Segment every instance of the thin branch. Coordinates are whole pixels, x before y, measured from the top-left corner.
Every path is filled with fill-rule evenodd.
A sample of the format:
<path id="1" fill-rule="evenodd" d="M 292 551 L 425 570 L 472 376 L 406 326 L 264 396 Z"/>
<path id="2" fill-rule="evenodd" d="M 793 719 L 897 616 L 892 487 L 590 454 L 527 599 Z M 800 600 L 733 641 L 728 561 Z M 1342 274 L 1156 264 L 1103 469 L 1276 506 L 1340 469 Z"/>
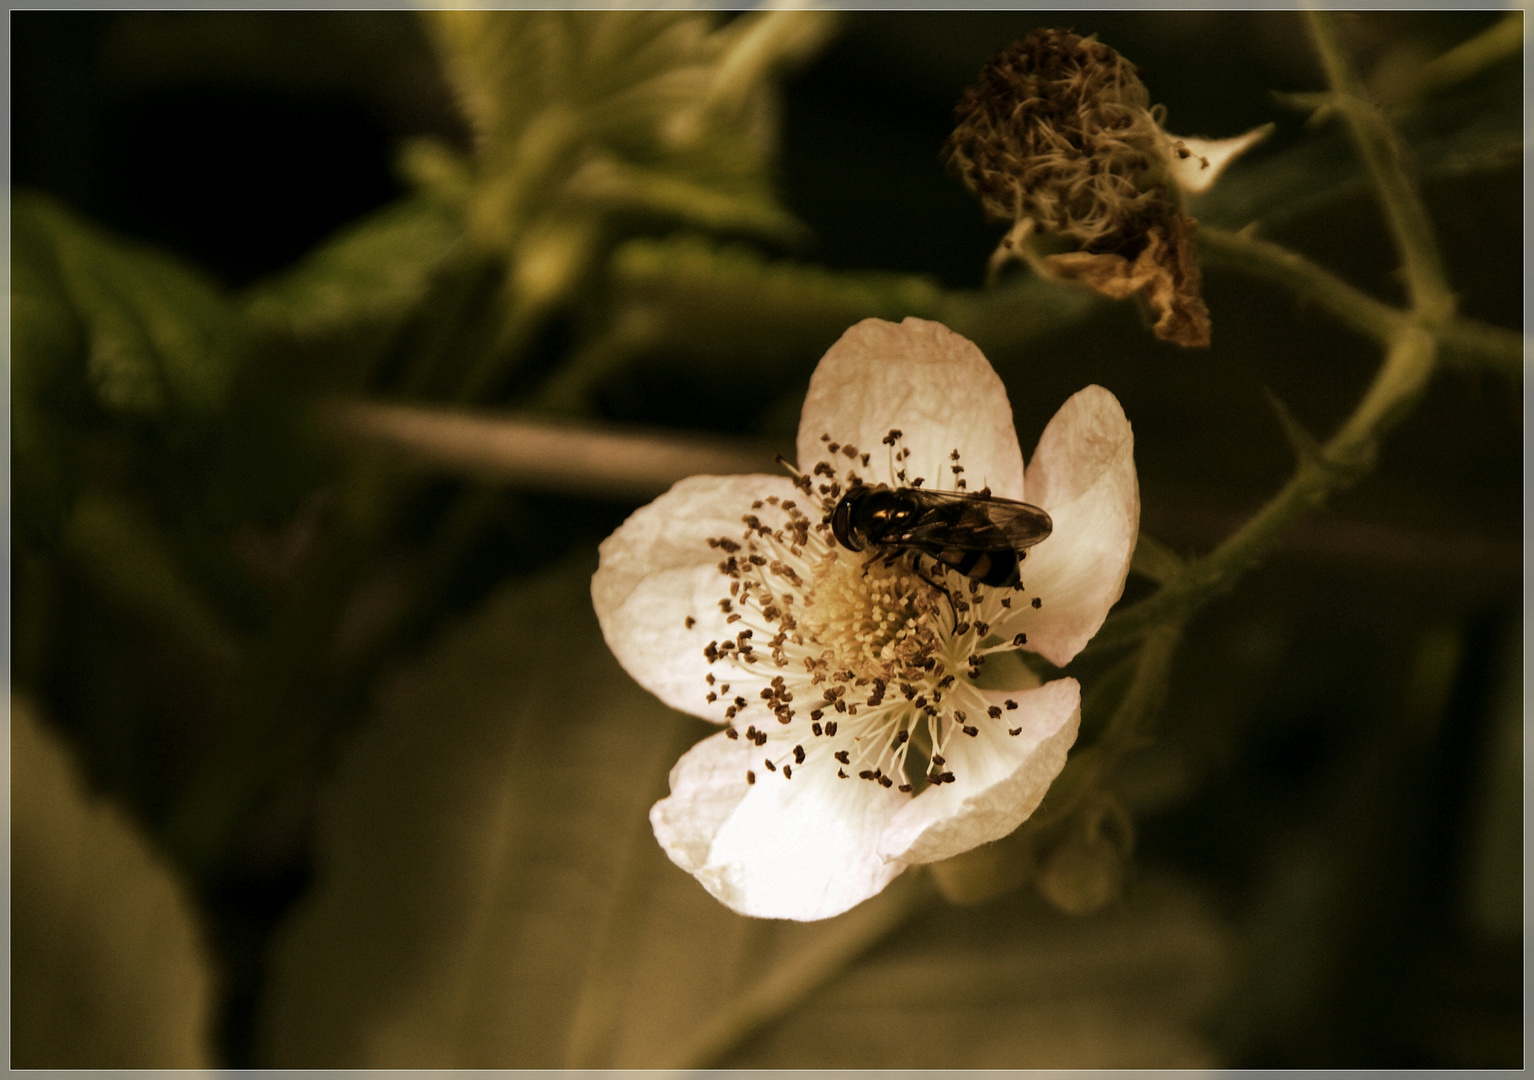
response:
<path id="1" fill-rule="evenodd" d="M 1309 30 L 1333 91 L 1332 103 L 1341 113 L 1376 188 L 1403 264 L 1414 310 L 1420 318 L 1432 324 L 1450 318 L 1454 301 L 1437 250 L 1430 219 L 1403 164 L 1396 134 L 1375 105 L 1367 99 L 1365 89 L 1338 42 L 1332 13 L 1312 9 L 1307 12 Z"/>
<path id="2" fill-rule="evenodd" d="M 1525 334 L 1466 318 L 1457 318 L 1441 329 L 1439 340 L 1449 359 L 1459 362 L 1473 364 L 1498 371 L 1511 378 L 1522 379 L 1526 341 Z"/>
<path id="3" fill-rule="evenodd" d="M 727 474 L 776 471 L 769 448 L 755 452 L 739 442 L 716 441 L 653 431 L 623 431 L 526 420 L 450 409 L 348 401 L 332 403 L 320 412 L 324 422 L 343 439 L 393 449 L 422 464 L 464 476 L 524 487 L 624 497 L 652 497 L 682 478 L 702 473 Z"/>
<path id="4" fill-rule="evenodd" d="M 1405 313 L 1371 296 L 1302 256 L 1279 245 L 1259 239 L 1246 232 L 1234 232 L 1200 225 L 1197 236 L 1200 248 L 1215 259 L 1265 277 L 1287 287 L 1296 294 L 1325 308 L 1356 329 L 1382 342 L 1389 342 L 1409 320 Z"/>
<path id="5" fill-rule="evenodd" d="M 1209 555 L 1188 562 L 1182 572 L 1154 596 L 1110 617 L 1091 645 L 1101 649 L 1136 638 L 1161 625 L 1181 621 L 1206 600 L 1229 587 L 1242 573 L 1256 565 L 1289 526 L 1335 491 L 1352 483 L 1370 469 L 1379 438 L 1401 420 L 1423 391 L 1434 367 L 1435 341 L 1426 330 L 1409 326 L 1400 334 L 1375 379 L 1354 412 L 1317 456 L 1301 462 L 1295 473 L 1275 497 Z"/>
<path id="6" fill-rule="evenodd" d="M 1197 237 L 1204 256 L 1273 281 L 1329 311 L 1354 328 L 1388 345 L 1413 320 L 1411 315 L 1373 297 L 1297 253 L 1251 234 L 1248 230 L 1236 232 L 1201 225 Z M 1459 362 L 1485 367 L 1521 379 L 1525 341 L 1521 333 L 1463 317 L 1456 317 L 1432 327 L 1442 346 Z"/>
<path id="7" fill-rule="evenodd" d="M 1444 90 L 1473 78 L 1494 65 L 1519 55 L 1522 49 L 1524 12 L 1511 10 L 1504 18 L 1477 35 L 1415 69 L 1406 84 L 1398 88 L 1392 96 L 1393 102 L 1423 97 Z"/>

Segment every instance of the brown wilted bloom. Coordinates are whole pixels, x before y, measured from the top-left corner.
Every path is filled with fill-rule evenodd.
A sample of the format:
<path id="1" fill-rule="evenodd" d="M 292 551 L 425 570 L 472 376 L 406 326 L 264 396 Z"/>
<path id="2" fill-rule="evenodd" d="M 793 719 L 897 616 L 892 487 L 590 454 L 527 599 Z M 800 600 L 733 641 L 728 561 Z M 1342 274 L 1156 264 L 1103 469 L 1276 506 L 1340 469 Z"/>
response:
<path id="1" fill-rule="evenodd" d="M 1265 128 L 1225 142 L 1175 138 L 1161 128 L 1164 108 L 1152 105 L 1137 68 L 1108 46 L 1065 30 L 1039 29 L 995 55 L 982 70 L 980 84 L 968 90 L 956 110 L 957 126 L 944 148 L 948 164 L 980 199 L 989 220 L 1012 223 L 992 266 L 1014 256 L 1035 232 L 1065 238 L 1076 250 L 1029 260 L 1052 277 L 1078 281 L 1118 300 L 1140 293 L 1157 317 L 1155 335 L 1185 346 L 1209 344 L 1209 314 L 1199 295 L 1200 277 L 1194 245 L 1196 222 L 1180 209 L 1182 191 L 1202 191 L 1234 156 L 1267 133 Z"/>

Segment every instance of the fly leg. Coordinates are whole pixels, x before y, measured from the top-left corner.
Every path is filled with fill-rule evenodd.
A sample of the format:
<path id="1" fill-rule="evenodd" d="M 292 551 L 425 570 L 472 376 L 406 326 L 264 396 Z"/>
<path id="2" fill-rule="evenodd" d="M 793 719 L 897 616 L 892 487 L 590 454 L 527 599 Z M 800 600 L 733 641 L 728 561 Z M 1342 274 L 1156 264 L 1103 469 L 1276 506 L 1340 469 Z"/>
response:
<path id="1" fill-rule="evenodd" d="M 944 584 L 934 579 L 923 567 L 920 554 L 913 552 L 912 557 L 913 572 L 926 583 L 939 591 L 948 601 L 953 619 L 953 633 L 957 636 L 958 628 L 958 604 L 949 588 Z"/>

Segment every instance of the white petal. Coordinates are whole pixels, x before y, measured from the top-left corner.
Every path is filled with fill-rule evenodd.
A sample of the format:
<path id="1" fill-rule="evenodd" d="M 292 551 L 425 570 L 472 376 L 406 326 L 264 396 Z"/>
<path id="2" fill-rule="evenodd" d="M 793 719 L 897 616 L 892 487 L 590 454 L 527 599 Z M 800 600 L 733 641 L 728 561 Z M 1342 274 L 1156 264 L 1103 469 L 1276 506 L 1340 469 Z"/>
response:
<path id="1" fill-rule="evenodd" d="M 1017 702 L 1017 710 L 1005 710 L 999 719 L 985 718 L 976 724 L 981 732 L 972 738 L 959 732 L 948 739 L 945 768 L 955 774 L 954 782 L 927 788 L 894 817 L 879 843 L 880 855 L 904 863 L 924 863 L 948 858 L 1011 833 L 1034 812 L 1064 765 L 1069 748 L 1075 742 L 1080 720 L 1080 689 L 1076 679 L 1063 678 L 1020 693 L 989 691 L 982 694 L 989 703 L 1000 706 L 1009 698 Z M 1014 737 L 1007 730 L 1022 728 Z"/>
<path id="2" fill-rule="evenodd" d="M 881 859 L 874 850 L 880 834 L 908 797 L 865 780 L 839 778 L 830 757 L 809 761 L 789 778 L 763 769 L 760 761 L 774 747 L 757 748 L 745 740 L 729 740 L 722 731 L 697 744 L 680 759 L 670 775 L 671 795 L 653 806 L 650 817 L 658 842 L 676 864 L 694 875 L 719 901 L 742 915 L 810 921 L 838 915 L 881 891 L 906 865 Z M 747 784 L 746 769 L 755 768 L 756 784 Z"/>
<path id="3" fill-rule="evenodd" d="M 709 642 L 735 636 L 718 604 L 728 593 L 727 579 L 716 568 L 725 554 L 706 543 L 711 536 L 738 539 L 753 501 L 772 495 L 793 499 L 798 493 L 787 477 L 766 475 L 694 476 L 679 482 L 658 499 L 639 510 L 601 544 L 599 567 L 592 579 L 592 601 L 606 641 L 621 665 L 637 682 L 673 708 L 721 723 L 727 702 L 706 703 L 708 672 L 754 696 L 764 677 L 724 660 L 710 666 L 702 652 Z M 696 620 L 691 630 L 685 625 L 688 616 Z"/>
<path id="4" fill-rule="evenodd" d="M 1232 161 L 1252 146 L 1263 140 L 1275 127 L 1268 123 L 1237 137 L 1215 140 L 1192 137 L 1180 137 L 1164 133 L 1170 172 L 1177 183 L 1184 191 L 1194 195 L 1201 194 L 1210 188 Z"/>
<path id="5" fill-rule="evenodd" d="M 1069 398 L 1047 425 L 1027 470 L 1029 498 L 1049 512 L 1054 522 L 1053 534 L 1029 551 L 1021 569 L 1026 592 L 1013 604 L 1017 614 L 996 629 L 1003 637 L 1024 630 L 1030 648 L 1058 666 L 1070 661 L 1096 632 L 1123 589 L 1138 532 L 1139 498 L 1131 428 L 1115 396 L 1099 386 L 1090 386 Z M 1037 598 L 1043 606 L 1033 609 L 1030 598 Z"/>
<path id="6" fill-rule="evenodd" d="M 824 356 L 811 379 L 803 409 L 797 444 L 799 468 L 808 469 L 827 456 L 821 434 L 870 454 L 870 466 L 856 469 L 863 476 L 890 482 L 888 448 L 881 442 L 892 427 L 903 432 L 903 445 L 912 452 L 905 464 L 909 477 L 924 477 L 927 487 L 955 488 L 949 453 L 959 449 L 969 490 L 988 485 L 997 496 L 1023 498 L 1023 463 L 1005 387 L 976 345 L 938 323 L 909 317 L 899 324 L 869 318 L 851 327 Z"/>

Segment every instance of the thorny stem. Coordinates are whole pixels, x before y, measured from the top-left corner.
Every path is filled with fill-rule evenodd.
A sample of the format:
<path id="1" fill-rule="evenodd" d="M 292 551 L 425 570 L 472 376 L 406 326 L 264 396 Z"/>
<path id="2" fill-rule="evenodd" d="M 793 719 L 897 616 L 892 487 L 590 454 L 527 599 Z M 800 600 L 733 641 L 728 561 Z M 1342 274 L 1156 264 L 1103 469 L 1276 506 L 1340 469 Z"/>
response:
<path id="1" fill-rule="evenodd" d="M 1210 554 L 1188 562 L 1181 572 L 1150 598 L 1111 617 L 1093 641 L 1093 648 L 1105 648 L 1131 640 L 1162 624 L 1184 621 L 1204 601 L 1230 586 L 1240 574 L 1254 566 L 1296 519 L 1322 502 L 1332 492 L 1353 482 L 1370 468 L 1379 437 L 1401 420 L 1424 388 L 1434 366 L 1435 340 L 1421 328 L 1407 327 L 1392 346 L 1376 378 L 1355 411 L 1319 453 L 1302 460 L 1294 475 L 1262 509 Z"/>
<path id="2" fill-rule="evenodd" d="M 1430 219 L 1402 162 L 1397 136 L 1379 109 L 1367 99 L 1364 87 L 1337 40 L 1333 14 L 1312 9 L 1306 12 L 1308 28 L 1332 88 L 1331 104 L 1340 112 L 1371 177 L 1402 260 L 1414 314 L 1429 325 L 1443 322 L 1453 313 L 1454 302 L 1436 247 Z"/>
<path id="3" fill-rule="evenodd" d="M 1076 776 L 1062 775 L 1066 795 L 1051 808 L 1050 818 L 1069 813 L 1133 742 L 1138 725 L 1150 716 L 1165 682 L 1176 639 L 1195 609 L 1257 563 L 1296 519 L 1372 469 L 1380 438 L 1403 419 L 1423 393 L 1435 369 L 1440 338 L 1465 352 L 1482 351 L 1503 367 L 1513 345 L 1505 332 L 1453 318 L 1453 299 L 1440 262 L 1428 217 L 1401 163 L 1393 133 L 1380 112 L 1364 100 L 1362 85 L 1335 41 L 1329 14 L 1311 11 L 1310 28 L 1332 88 L 1331 102 L 1340 110 L 1373 179 L 1405 270 L 1412 307 L 1404 312 L 1385 305 L 1297 255 L 1248 235 L 1205 229 L 1202 240 L 1208 250 L 1284 284 L 1302 296 L 1318 302 L 1387 347 L 1383 364 L 1351 415 L 1323 446 L 1297 430 L 1290 433 L 1300 460 L 1293 476 L 1266 505 L 1209 555 L 1188 561 L 1149 599 L 1111 617 L 1091 644 L 1098 650 L 1140 638 L 1134 677 L 1100 741 L 1074 761 Z M 1028 830 L 1036 835 L 1051 823 L 1041 819 Z"/>
<path id="4" fill-rule="evenodd" d="M 1293 251 L 1252 235 L 1250 229 L 1234 232 L 1201 225 L 1197 238 L 1203 254 L 1285 286 L 1297 295 L 1324 308 L 1350 326 L 1388 346 L 1413 320 L 1412 315 L 1373 297 Z M 1432 328 L 1444 350 L 1458 360 L 1496 370 L 1510 377 L 1521 378 L 1524 348 L 1523 334 L 1458 315 Z"/>
<path id="5" fill-rule="evenodd" d="M 1298 254 L 1277 244 L 1256 238 L 1247 231 L 1236 232 L 1200 225 L 1197 236 L 1201 251 L 1217 260 L 1267 278 L 1286 287 L 1302 298 L 1320 305 L 1354 328 L 1378 340 L 1389 341 L 1409 319 L 1398 309 L 1372 297 Z"/>
<path id="6" fill-rule="evenodd" d="M 1153 597 L 1109 619 L 1093 644 L 1102 648 L 1140 636 L 1158 625 L 1184 621 L 1200 603 L 1224 588 L 1259 559 L 1294 520 L 1333 491 L 1352 482 L 1370 469 L 1379 438 L 1401 420 L 1423 391 L 1435 367 L 1438 342 L 1431 331 L 1441 331 L 1452 315 L 1452 298 L 1439 260 L 1428 217 L 1400 162 L 1393 133 L 1381 113 L 1362 99 L 1362 85 L 1335 40 L 1330 15 L 1312 10 L 1309 23 L 1337 104 L 1347 119 L 1353 139 L 1372 176 L 1406 271 L 1412 302 L 1410 314 L 1391 310 L 1296 256 L 1283 255 L 1259 241 L 1214 230 L 1214 247 L 1241 255 L 1307 295 L 1322 299 L 1360 328 L 1367 328 L 1388 343 L 1385 361 L 1353 413 L 1325 446 L 1303 454 L 1294 476 L 1266 506 L 1209 555 L 1191 561 Z M 1466 338 L 1499 339 L 1493 330 L 1462 331 L 1452 338 L 1463 347 Z"/>

